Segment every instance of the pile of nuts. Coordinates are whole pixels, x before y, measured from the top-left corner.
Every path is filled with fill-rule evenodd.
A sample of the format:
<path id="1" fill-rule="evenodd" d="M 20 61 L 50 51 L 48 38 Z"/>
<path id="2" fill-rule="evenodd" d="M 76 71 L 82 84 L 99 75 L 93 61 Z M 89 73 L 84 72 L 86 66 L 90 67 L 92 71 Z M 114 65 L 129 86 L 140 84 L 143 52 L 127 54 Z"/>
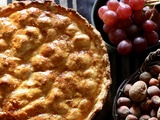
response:
<path id="1" fill-rule="evenodd" d="M 153 66 L 149 68 L 149 70 L 143 72 L 139 75 L 139 79 L 135 82 L 131 84 L 132 83 L 129 83 L 124 86 L 123 93 L 117 100 L 117 106 L 118 106 L 117 110 L 118 116 L 120 120 L 160 120 L 160 65 L 153 65 Z"/>

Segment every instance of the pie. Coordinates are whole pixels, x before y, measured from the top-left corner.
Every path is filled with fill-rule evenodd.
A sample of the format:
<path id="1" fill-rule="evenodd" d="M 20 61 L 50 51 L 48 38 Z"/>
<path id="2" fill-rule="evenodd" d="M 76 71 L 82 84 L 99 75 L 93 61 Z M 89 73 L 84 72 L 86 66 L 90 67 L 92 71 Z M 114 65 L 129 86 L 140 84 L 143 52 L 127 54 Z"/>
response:
<path id="1" fill-rule="evenodd" d="M 105 99 L 106 98 L 111 84 L 110 69 L 110 64 L 106 47 L 104 42 L 100 34 L 87 20 L 74 10 L 69 8 L 65 8 L 51 1 L 43 0 L 35 1 L 17 1 L 7 6 L 0 7 L 0 120 L 90 120 L 95 116 L 96 112 L 102 109 Z"/>

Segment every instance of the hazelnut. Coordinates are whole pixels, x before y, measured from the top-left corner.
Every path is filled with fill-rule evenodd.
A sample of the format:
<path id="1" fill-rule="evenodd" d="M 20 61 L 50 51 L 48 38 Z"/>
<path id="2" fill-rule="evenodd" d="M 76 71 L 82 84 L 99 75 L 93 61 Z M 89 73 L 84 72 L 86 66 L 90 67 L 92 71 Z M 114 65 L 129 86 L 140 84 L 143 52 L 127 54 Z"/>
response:
<path id="1" fill-rule="evenodd" d="M 127 114 L 128 116 L 130 112 L 128 107 L 126 106 L 120 106 L 117 110 L 117 112 L 120 118 L 124 118 L 127 117 Z"/>
<path id="2" fill-rule="evenodd" d="M 117 104 L 119 106 L 125 106 L 130 107 L 131 105 L 131 100 L 129 98 L 125 97 L 120 97 L 119 99 L 118 97 Z"/>

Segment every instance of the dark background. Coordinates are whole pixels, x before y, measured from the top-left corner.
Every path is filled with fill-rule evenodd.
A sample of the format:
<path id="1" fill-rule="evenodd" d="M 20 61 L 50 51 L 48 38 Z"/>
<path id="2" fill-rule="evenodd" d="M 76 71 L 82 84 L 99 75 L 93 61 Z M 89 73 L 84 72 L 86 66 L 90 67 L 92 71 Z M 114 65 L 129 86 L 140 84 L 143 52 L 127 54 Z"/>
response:
<path id="1" fill-rule="evenodd" d="M 94 0 L 77 0 L 77 11 L 91 23 L 91 12 L 94 2 Z"/>

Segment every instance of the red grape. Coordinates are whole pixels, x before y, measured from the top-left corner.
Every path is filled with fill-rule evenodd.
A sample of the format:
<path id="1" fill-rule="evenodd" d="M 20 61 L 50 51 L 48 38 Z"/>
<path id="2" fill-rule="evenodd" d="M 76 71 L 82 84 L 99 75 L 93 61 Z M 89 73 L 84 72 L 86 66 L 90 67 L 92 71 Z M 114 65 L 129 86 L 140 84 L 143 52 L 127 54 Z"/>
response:
<path id="1" fill-rule="evenodd" d="M 142 10 L 137 10 L 139 11 L 135 11 L 132 16 L 132 18 L 133 22 L 137 25 L 141 25 L 146 19 L 146 16 L 144 11 Z"/>
<path id="2" fill-rule="evenodd" d="M 129 40 L 123 40 L 118 44 L 117 48 L 118 52 L 122 55 L 127 55 L 131 53 L 132 51 L 132 42 Z"/>
<path id="3" fill-rule="evenodd" d="M 155 30 L 156 30 L 156 23 L 151 20 L 146 20 L 143 24 L 142 26 L 144 31 L 149 32 Z"/>
<path id="4" fill-rule="evenodd" d="M 117 18 L 118 20 L 117 15 L 114 11 L 110 10 L 107 10 L 103 15 L 102 19 L 105 24 L 109 26 L 112 26 L 116 24 L 117 22 Z"/>
<path id="5" fill-rule="evenodd" d="M 143 8 L 143 10 L 145 13 L 146 19 L 150 19 L 153 9 L 150 8 L 152 7 L 146 6 Z M 154 12 L 153 11 L 153 13 L 154 13 Z"/>
<path id="6" fill-rule="evenodd" d="M 147 47 L 147 42 L 145 38 L 141 37 L 136 37 L 133 41 L 134 52 L 135 51 L 139 53 L 143 52 Z"/>
<path id="7" fill-rule="evenodd" d="M 116 11 L 119 6 L 119 2 L 116 0 L 109 0 L 107 3 L 108 9 L 111 10 L 115 11 L 116 13 Z"/>
<path id="8" fill-rule="evenodd" d="M 131 7 L 127 4 L 121 3 L 117 9 L 117 14 L 120 19 L 129 19 L 127 18 L 131 17 L 132 13 L 132 11 Z"/>
<path id="9" fill-rule="evenodd" d="M 121 42 L 121 41 L 126 39 L 126 34 L 124 30 L 122 29 L 117 29 L 115 28 L 111 30 L 108 34 L 109 40 L 110 40 L 112 44 L 117 45 Z"/>
<path id="10" fill-rule="evenodd" d="M 143 0 L 129 0 L 129 4 L 133 10 L 142 10 L 145 4 L 145 1 Z"/>
<path id="11" fill-rule="evenodd" d="M 153 45 L 157 43 L 159 39 L 157 32 L 153 31 L 151 31 L 146 33 L 145 32 L 145 37 L 147 41 L 147 42 L 149 45 Z"/>
<path id="12" fill-rule="evenodd" d="M 108 9 L 108 8 L 105 4 L 104 6 L 101 6 L 98 10 L 98 15 L 100 18 L 101 20 L 103 15 Z"/>
<path id="13" fill-rule="evenodd" d="M 103 26 L 103 31 L 108 34 L 110 30 L 114 28 L 114 26 L 107 26 L 105 23 Z"/>
<path id="14" fill-rule="evenodd" d="M 134 25 L 132 25 L 126 30 L 127 32 L 127 37 L 131 39 L 132 39 L 137 36 L 139 31 L 137 26 L 133 24 Z"/>
<path id="15" fill-rule="evenodd" d="M 131 26 L 132 25 L 132 21 L 129 17 L 129 19 L 118 19 L 117 28 L 120 28 L 125 29 Z"/>

